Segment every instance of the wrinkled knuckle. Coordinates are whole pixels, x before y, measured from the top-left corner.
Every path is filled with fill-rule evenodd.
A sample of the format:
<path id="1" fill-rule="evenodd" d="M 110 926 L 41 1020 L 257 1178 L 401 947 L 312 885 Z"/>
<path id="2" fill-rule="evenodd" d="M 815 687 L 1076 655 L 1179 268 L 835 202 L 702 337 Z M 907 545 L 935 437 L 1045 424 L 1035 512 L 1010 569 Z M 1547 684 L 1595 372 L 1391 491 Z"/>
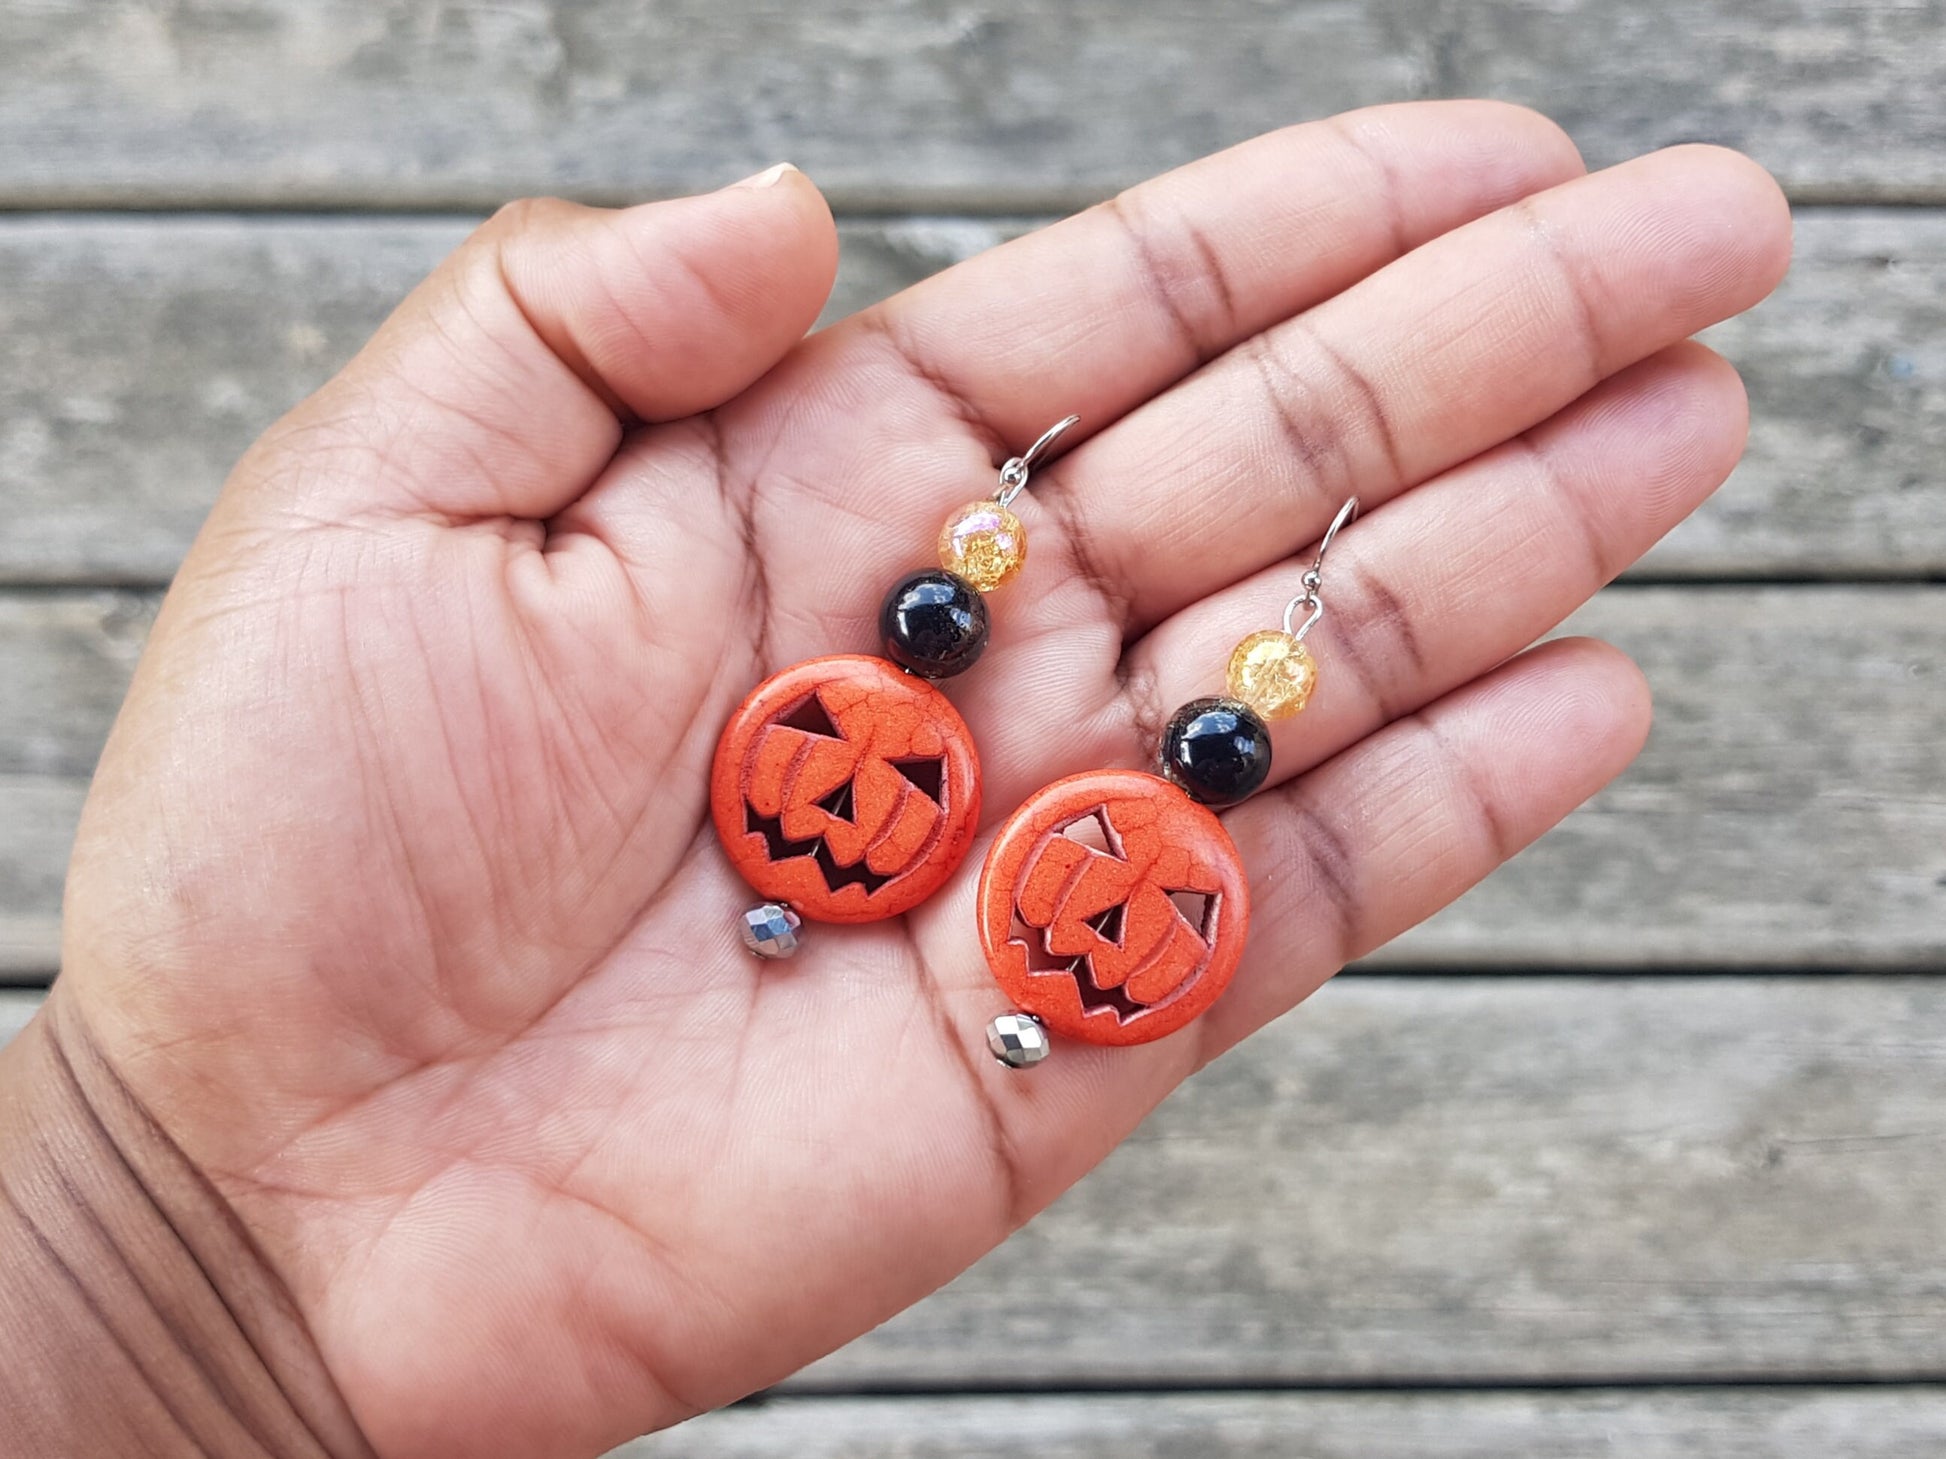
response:
<path id="1" fill-rule="evenodd" d="M 1142 289 L 1195 364 L 1201 365 L 1215 356 L 1235 329 L 1237 305 L 1221 254 L 1192 216 L 1176 213 L 1158 219 L 1149 204 L 1149 194 L 1142 188 L 1128 189 L 1099 206 L 1102 213 L 1113 221 L 1123 238 Z"/>
<path id="2" fill-rule="evenodd" d="M 1120 704 L 1127 721 L 1127 734 L 1137 756 L 1146 759 L 1158 755 L 1167 722 L 1167 712 L 1164 707 L 1159 679 L 1152 664 L 1144 662 L 1129 666 L 1123 680 Z"/>
<path id="3" fill-rule="evenodd" d="M 556 197 L 535 196 L 516 199 L 503 204 L 488 218 L 475 235 L 480 240 L 496 246 L 559 230 L 582 210 L 579 206 Z"/>
<path id="4" fill-rule="evenodd" d="M 1511 858 L 1522 843 L 1503 818 L 1492 787 L 1482 781 L 1478 767 L 1467 753 L 1449 740 L 1432 714 L 1418 713 L 1411 720 L 1433 763 L 1437 765 L 1447 784 L 1449 815 L 1458 833 L 1472 840 L 1478 860 L 1486 867 L 1497 866 Z"/>
<path id="5" fill-rule="evenodd" d="M 1343 628 L 1336 640 L 1338 662 L 1354 693 L 1367 707 L 1370 719 L 1379 725 L 1391 724 L 1402 714 L 1402 702 L 1377 664 L 1384 652 L 1376 641 L 1378 633 L 1370 619 L 1354 612 L 1343 619 Z"/>
<path id="6" fill-rule="evenodd" d="M 590 210 L 554 197 L 528 197 L 505 203 L 472 234 L 457 256 L 462 289 L 469 285 L 503 286 L 512 293 L 516 279 L 529 271 L 536 256 L 559 245 L 572 233 L 580 216 Z"/>
<path id="7" fill-rule="evenodd" d="M 1279 819 L 1281 833 L 1288 843 L 1273 860 L 1278 864 L 1298 867 L 1313 893 L 1305 904 L 1319 910 L 1326 923 L 1331 962 L 1341 968 L 1355 958 L 1364 945 L 1359 863 L 1350 840 L 1324 809 L 1313 804 L 1301 779 L 1285 795 L 1289 814 Z"/>
<path id="8" fill-rule="evenodd" d="M 1395 587 L 1384 566 L 1353 558 L 1347 565 L 1356 623 L 1361 631 L 1373 636 L 1382 652 L 1381 661 L 1394 671 L 1387 675 L 1388 701 L 1402 697 L 1411 683 L 1423 681 L 1433 668 L 1426 646 L 1421 642 L 1417 615 L 1405 585 Z"/>
<path id="9" fill-rule="evenodd" d="M 1280 436 L 1296 469 L 1288 478 L 1280 473 L 1277 479 L 1292 510 L 1302 512 L 1319 503 L 1330 491 L 1333 482 L 1345 479 L 1348 473 L 1343 431 L 1334 413 L 1320 408 L 1315 387 L 1287 356 L 1281 342 L 1265 334 L 1256 336 L 1241 348 L 1243 363 L 1253 374 L 1264 412 Z"/>

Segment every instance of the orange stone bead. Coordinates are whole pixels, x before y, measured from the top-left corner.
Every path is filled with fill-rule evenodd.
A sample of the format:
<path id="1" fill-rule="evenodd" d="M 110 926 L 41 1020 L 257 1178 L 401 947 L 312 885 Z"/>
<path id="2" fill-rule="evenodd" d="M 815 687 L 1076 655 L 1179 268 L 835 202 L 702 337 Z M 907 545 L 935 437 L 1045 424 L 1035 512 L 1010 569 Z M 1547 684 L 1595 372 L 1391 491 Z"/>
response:
<path id="1" fill-rule="evenodd" d="M 718 742 L 711 778 L 711 810 L 719 838 L 734 868 L 762 897 L 790 904 L 805 917 L 827 922 L 866 922 L 902 914 L 932 894 L 959 866 L 978 825 L 981 785 L 973 738 L 956 710 L 938 690 L 877 657 L 832 656 L 794 665 L 760 684 L 735 712 Z"/>
<path id="2" fill-rule="evenodd" d="M 1204 1012 L 1224 992 L 1241 958 L 1248 927 L 1249 882 L 1235 845 L 1217 817 L 1167 781 L 1136 770 L 1087 772 L 1055 782 L 1030 797 L 1003 826 L 987 856 L 978 890 L 979 926 L 984 953 L 998 983 L 1021 1010 L 1034 1014 L 1053 1032 L 1099 1045 L 1139 1045 L 1175 1032 Z"/>

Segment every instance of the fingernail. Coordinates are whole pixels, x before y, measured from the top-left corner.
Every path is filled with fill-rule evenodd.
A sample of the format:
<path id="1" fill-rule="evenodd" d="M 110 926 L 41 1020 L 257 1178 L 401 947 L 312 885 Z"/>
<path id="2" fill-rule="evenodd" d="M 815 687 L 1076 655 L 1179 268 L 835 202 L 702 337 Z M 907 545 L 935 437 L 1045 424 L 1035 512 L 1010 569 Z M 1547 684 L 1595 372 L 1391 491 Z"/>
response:
<path id="1" fill-rule="evenodd" d="M 776 164 L 767 169 L 733 185 L 738 188 L 761 189 L 773 186 L 787 173 L 798 171 L 793 165 L 786 162 Z"/>

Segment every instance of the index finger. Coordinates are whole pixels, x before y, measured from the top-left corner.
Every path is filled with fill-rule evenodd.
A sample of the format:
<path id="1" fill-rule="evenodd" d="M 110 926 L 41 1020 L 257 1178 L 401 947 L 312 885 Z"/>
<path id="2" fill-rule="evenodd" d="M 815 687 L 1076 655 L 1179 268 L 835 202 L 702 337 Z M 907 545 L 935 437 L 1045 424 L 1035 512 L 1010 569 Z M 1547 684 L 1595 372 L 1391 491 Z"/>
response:
<path id="1" fill-rule="evenodd" d="M 944 410 L 968 424 L 997 456 L 1012 454 L 1060 415 L 1080 414 L 1082 435 L 1101 428 L 1232 346 L 1344 289 L 1428 239 L 1585 171 L 1574 145 L 1555 124 L 1531 110 L 1496 102 L 1454 101 L 1381 106 L 1271 133 L 1146 182 L 1101 205 L 965 262 L 833 328 L 824 344 L 846 356 L 878 351 L 937 395 Z"/>

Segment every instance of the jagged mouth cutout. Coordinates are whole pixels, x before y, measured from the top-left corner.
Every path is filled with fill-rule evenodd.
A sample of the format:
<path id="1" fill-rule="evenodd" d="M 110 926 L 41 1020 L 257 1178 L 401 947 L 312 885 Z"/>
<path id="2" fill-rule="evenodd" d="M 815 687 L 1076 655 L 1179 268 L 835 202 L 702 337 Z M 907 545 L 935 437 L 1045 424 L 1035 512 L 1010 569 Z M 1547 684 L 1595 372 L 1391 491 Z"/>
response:
<path id="1" fill-rule="evenodd" d="M 904 872 L 883 873 L 873 870 L 863 859 L 849 864 L 838 862 L 822 834 L 806 839 L 792 839 L 785 834 L 780 817 L 767 817 L 758 812 L 745 795 L 745 831 L 764 837 L 767 857 L 774 863 L 808 856 L 815 861 L 828 889 L 835 894 L 846 886 L 861 886 L 869 898 Z M 773 724 L 813 736 L 846 742 L 846 738 L 815 691 L 772 720 Z M 945 808 L 945 756 L 891 758 L 887 763 L 944 812 Z M 849 778 L 815 803 L 834 819 L 856 824 L 854 782 Z"/>
<path id="2" fill-rule="evenodd" d="M 1128 994 L 1125 984 L 1104 988 L 1097 982 L 1091 954 L 1064 956 L 1053 953 L 1047 943 L 1052 929 L 1039 928 L 1026 921 L 1015 903 L 1009 937 L 1025 950 L 1030 975 L 1066 973 L 1077 986 L 1084 1015 L 1111 1010 L 1122 1025 L 1171 1001 L 1195 981 L 1187 980 L 1154 1005 L 1138 1002 Z M 1099 807 L 1071 821 L 1058 832 L 1095 853 L 1126 861 L 1124 848 L 1105 807 Z M 1164 889 L 1178 914 L 1207 948 L 1213 946 L 1221 896 L 1184 889 Z M 1127 903 L 1121 901 L 1083 920 L 1105 942 L 1121 948 L 1125 930 Z"/>

